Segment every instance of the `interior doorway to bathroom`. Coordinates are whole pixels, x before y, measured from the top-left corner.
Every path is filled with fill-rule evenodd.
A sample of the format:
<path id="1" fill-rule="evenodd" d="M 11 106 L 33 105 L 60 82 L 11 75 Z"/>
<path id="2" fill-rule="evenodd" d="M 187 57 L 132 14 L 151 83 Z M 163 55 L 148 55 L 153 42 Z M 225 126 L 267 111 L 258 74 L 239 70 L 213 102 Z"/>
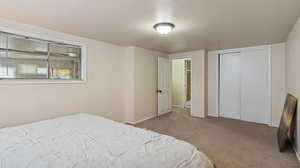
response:
<path id="1" fill-rule="evenodd" d="M 173 59 L 172 62 L 172 106 L 176 108 L 184 108 L 189 109 L 191 108 L 192 88 L 192 60 L 191 58 L 183 58 L 181 59 Z"/>

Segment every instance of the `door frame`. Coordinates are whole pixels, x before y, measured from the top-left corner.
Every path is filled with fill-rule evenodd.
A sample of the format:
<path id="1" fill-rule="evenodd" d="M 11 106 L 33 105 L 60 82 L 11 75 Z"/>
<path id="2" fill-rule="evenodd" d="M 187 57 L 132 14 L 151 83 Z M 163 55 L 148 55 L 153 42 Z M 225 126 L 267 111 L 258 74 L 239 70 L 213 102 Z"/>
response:
<path id="1" fill-rule="evenodd" d="M 187 78 L 185 68 L 184 70 L 184 85 L 185 85 L 182 92 L 183 92 L 183 96 L 184 96 L 183 100 L 183 104 L 182 106 L 180 105 L 173 105 L 172 100 L 172 89 L 171 92 L 171 106 L 174 107 L 172 106 L 176 107 L 185 108 L 186 102 L 187 102 L 186 99 L 187 88 L 186 86 L 187 82 Z M 171 90 L 173 86 L 172 83 L 173 77 L 172 79 L 173 75 L 173 71 L 172 67 L 173 69 L 172 62 L 174 60 L 178 60 L 178 59 L 186 61 L 184 60 L 187 60 L 188 59 L 192 61 L 192 57 L 190 56 L 184 56 L 181 58 L 177 57 L 173 58 L 170 59 L 171 72 L 170 74 L 171 78 L 170 82 L 171 88 Z M 192 86 L 191 88 L 191 94 L 192 92 Z M 185 66 L 185 62 L 184 61 L 184 66 Z M 192 74 L 191 75 L 192 77 Z"/>
<path id="2" fill-rule="evenodd" d="M 268 50 L 268 81 L 269 89 L 268 87 L 269 93 L 268 97 L 269 97 L 268 101 L 269 107 L 269 120 L 268 125 L 271 126 L 272 124 L 272 83 L 272 66 L 271 62 L 272 57 L 271 56 L 272 54 L 271 49 L 271 45 L 262 45 L 260 46 L 249 47 L 243 48 L 230 49 L 224 50 L 220 50 L 216 52 L 217 56 L 217 79 L 217 93 L 216 91 L 217 97 L 217 116 L 215 117 L 220 117 L 220 69 L 220 58 L 222 54 L 231 53 L 235 53 L 239 52 L 241 53 L 246 50 L 251 50 L 251 49 L 255 50 L 260 49 L 264 49 Z"/>
<path id="3" fill-rule="evenodd" d="M 204 50 L 196 50 L 198 51 L 194 51 L 181 53 L 170 54 L 169 56 L 170 60 L 176 59 L 180 59 L 189 58 L 192 60 L 192 75 L 191 96 L 191 111 L 190 113 L 192 117 L 206 118 L 207 114 L 205 111 L 206 104 L 205 93 L 206 95 L 205 88 L 205 83 L 206 75 L 205 77 L 206 70 L 205 63 L 206 51 Z"/>

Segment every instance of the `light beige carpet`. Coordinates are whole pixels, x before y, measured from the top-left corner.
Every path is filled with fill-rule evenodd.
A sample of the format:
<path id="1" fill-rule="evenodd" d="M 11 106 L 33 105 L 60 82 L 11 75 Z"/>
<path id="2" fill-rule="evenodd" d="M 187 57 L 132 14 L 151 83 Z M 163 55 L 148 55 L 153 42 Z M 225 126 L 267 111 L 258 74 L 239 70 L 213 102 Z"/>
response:
<path id="1" fill-rule="evenodd" d="M 157 118 L 151 119 L 137 125 L 136 127 L 145 128 L 167 135 L 173 136 L 177 138 L 188 142 L 194 145 L 209 156 L 214 162 L 218 168 L 299 168 L 300 166 L 295 155 L 292 151 L 285 153 L 279 153 L 278 151 L 276 137 L 276 128 L 273 128 L 263 125 L 240 121 L 222 118 L 217 118 L 209 117 L 206 119 L 193 118 L 189 116 L 189 111 L 177 108 L 173 110 L 173 112 Z"/>

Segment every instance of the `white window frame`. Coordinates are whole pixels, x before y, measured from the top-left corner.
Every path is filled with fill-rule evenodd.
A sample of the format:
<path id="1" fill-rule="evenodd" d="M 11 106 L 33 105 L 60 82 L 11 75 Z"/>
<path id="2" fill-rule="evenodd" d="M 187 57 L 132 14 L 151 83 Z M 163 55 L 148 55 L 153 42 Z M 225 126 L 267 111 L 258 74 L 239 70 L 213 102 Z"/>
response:
<path id="1" fill-rule="evenodd" d="M 87 77 L 86 79 L 87 73 L 86 71 L 87 67 L 86 68 L 87 60 L 87 49 L 86 45 L 83 44 L 74 40 L 65 40 L 54 38 L 49 35 L 44 36 L 46 35 L 37 34 L 21 31 L 15 30 L 5 27 L 0 27 L 0 31 L 17 35 L 30 37 L 32 38 L 41 39 L 54 42 L 66 44 L 73 45 L 81 47 L 81 79 L 75 80 L 76 79 L 70 80 L 50 79 L 1 79 L 0 81 L 0 85 L 5 84 L 3 85 L 10 84 L 83 84 L 87 82 Z"/>

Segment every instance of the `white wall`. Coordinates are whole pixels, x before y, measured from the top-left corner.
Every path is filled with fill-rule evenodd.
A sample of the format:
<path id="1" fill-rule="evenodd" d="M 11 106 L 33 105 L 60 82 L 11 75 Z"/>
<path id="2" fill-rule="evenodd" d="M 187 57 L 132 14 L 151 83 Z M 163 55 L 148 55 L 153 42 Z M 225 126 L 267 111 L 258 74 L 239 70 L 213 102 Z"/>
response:
<path id="1" fill-rule="evenodd" d="M 0 114 L 0 127 L 16 125 L 77 113 L 90 113 L 100 115 L 118 121 L 130 121 L 134 122 L 148 118 L 156 115 L 157 109 L 157 56 L 168 57 L 163 53 L 144 49 L 136 47 L 123 47 L 111 44 L 66 34 L 53 31 L 38 27 L 18 23 L 2 19 L 0 19 L 0 31 L 4 31 L 44 39 L 81 45 L 85 46 L 87 52 L 86 65 L 87 69 L 86 82 L 81 83 L 55 84 L 46 83 L 8 84 L 0 83 L 0 104 L 2 111 Z"/>
<path id="2" fill-rule="evenodd" d="M 275 44 L 271 45 L 271 63 L 272 71 L 271 69 L 272 79 L 271 83 L 272 87 L 272 126 L 278 126 L 282 112 L 285 96 L 285 67 L 285 46 L 284 42 L 279 44 Z M 208 78 L 207 82 L 208 88 L 208 93 L 207 97 L 208 101 L 208 116 L 218 116 L 218 55 L 219 51 L 208 51 L 208 59 L 207 63 L 208 69 Z"/>
<path id="3" fill-rule="evenodd" d="M 172 105 L 174 105 L 184 107 L 185 99 L 185 60 L 183 59 L 176 59 L 172 60 Z"/>
<path id="4" fill-rule="evenodd" d="M 218 117 L 218 52 L 216 51 L 209 51 L 207 55 L 207 82 L 207 112 L 209 116 L 213 116 Z"/>
<path id="5" fill-rule="evenodd" d="M 4 84 L 0 82 L 0 104 L 1 108 L 0 119 L 0 127 L 9 126 L 41 120 L 76 113 L 91 113 L 104 116 L 114 120 L 120 121 L 124 121 L 124 82 L 123 78 L 124 74 L 124 64 L 125 58 L 123 52 L 123 47 L 93 40 L 70 35 L 56 32 L 41 28 L 0 19 L 0 30 L 16 32 L 23 32 L 30 36 L 57 41 L 68 41 L 83 44 L 87 47 L 87 82 L 80 84 Z"/>
<path id="6" fill-rule="evenodd" d="M 286 95 L 285 78 L 285 58 L 286 60 L 285 53 L 285 43 L 281 43 L 277 44 L 273 44 L 271 47 L 272 57 L 271 55 L 272 79 L 272 126 L 279 126 L 280 121 L 282 113 Z"/>
<path id="7" fill-rule="evenodd" d="M 195 117 L 199 117 L 203 118 L 206 117 L 205 106 L 205 57 L 206 51 L 204 50 L 197 50 L 199 51 L 195 51 L 180 53 L 170 54 L 169 57 L 170 59 L 187 58 L 191 58 L 192 60 L 192 96 L 191 105 L 192 103 L 191 111 L 191 115 Z"/>
<path id="8" fill-rule="evenodd" d="M 127 94 L 129 94 L 129 98 L 127 101 L 128 104 L 126 112 L 126 121 L 130 123 L 136 123 L 143 120 L 156 116 L 157 112 L 157 65 L 159 56 L 166 57 L 164 53 L 148 50 L 142 48 L 136 47 L 130 47 L 127 49 L 127 69 L 128 73 L 127 88 Z"/>
<path id="9" fill-rule="evenodd" d="M 125 122 L 131 122 L 135 121 L 135 112 L 134 114 L 135 108 L 135 102 L 134 104 L 135 98 L 135 53 L 135 48 L 133 47 L 128 47 L 124 49 L 125 56 L 124 54 L 124 56 L 125 62 L 124 67 L 124 74 L 123 78 L 125 82 L 124 86 L 125 90 L 124 103 L 125 109 Z"/>
<path id="10" fill-rule="evenodd" d="M 292 94 L 293 95 L 298 98 L 298 102 L 300 98 L 300 45 L 300 17 L 292 30 L 289 35 L 288 39 L 286 43 L 286 84 L 287 92 Z M 296 139 L 296 150 L 299 155 L 300 151 L 300 109 L 298 104 L 297 114 L 297 118 Z"/>

